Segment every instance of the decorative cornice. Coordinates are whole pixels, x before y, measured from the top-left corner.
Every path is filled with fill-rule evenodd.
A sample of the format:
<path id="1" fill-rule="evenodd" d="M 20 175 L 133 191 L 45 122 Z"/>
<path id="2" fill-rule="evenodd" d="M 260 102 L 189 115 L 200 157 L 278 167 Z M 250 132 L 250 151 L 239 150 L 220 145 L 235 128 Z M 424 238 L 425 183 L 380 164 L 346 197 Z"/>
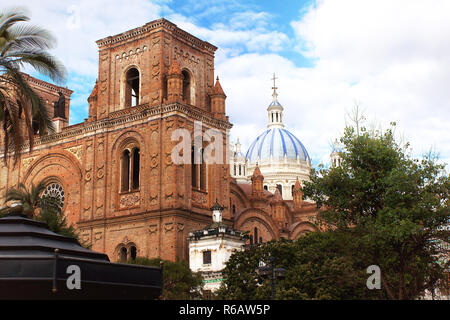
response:
<path id="1" fill-rule="evenodd" d="M 28 82 L 38 86 L 54 92 L 57 93 L 60 91 L 64 94 L 70 97 L 70 96 L 73 92 L 73 91 L 65 87 L 57 86 L 52 84 L 33 77 L 25 73 L 22 73 L 22 75 L 25 79 Z"/>
<path id="2" fill-rule="evenodd" d="M 111 45 L 122 42 L 127 40 L 150 32 L 158 28 L 163 28 L 171 32 L 180 37 L 193 44 L 199 48 L 205 49 L 209 52 L 213 54 L 217 49 L 217 47 L 194 36 L 179 28 L 173 23 L 163 18 L 158 19 L 148 23 L 143 26 L 133 29 L 117 35 L 104 38 L 97 41 L 96 42 L 99 48 L 109 45 Z"/>
<path id="3" fill-rule="evenodd" d="M 93 122 L 86 122 L 63 128 L 61 132 L 36 138 L 34 141 L 34 147 L 51 143 L 53 144 L 64 139 L 73 138 L 79 139 L 85 135 L 94 134 L 98 131 L 107 130 L 122 124 L 138 120 L 147 119 L 149 121 L 160 114 L 161 118 L 170 113 L 180 112 L 194 120 L 200 121 L 210 126 L 224 130 L 231 129 L 232 124 L 226 121 L 213 118 L 211 113 L 193 106 L 184 105 L 176 102 L 171 104 L 158 106 L 150 106 L 148 103 L 131 108 L 122 109 L 109 114 L 108 118 L 103 119 Z M 21 151 L 30 149 L 28 141 L 23 144 Z M 3 148 L 0 148 L 0 158 L 2 158 Z"/>

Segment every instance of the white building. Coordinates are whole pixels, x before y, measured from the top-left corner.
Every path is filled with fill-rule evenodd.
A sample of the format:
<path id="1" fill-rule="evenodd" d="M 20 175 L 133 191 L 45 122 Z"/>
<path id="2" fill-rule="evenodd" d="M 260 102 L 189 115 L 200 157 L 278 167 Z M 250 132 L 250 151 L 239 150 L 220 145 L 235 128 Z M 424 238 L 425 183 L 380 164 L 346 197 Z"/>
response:
<path id="1" fill-rule="evenodd" d="M 211 209 L 213 221 L 211 225 L 202 230 L 191 232 L 188 239 L 189 243 L 189 263 L 190 269 L 194 272 L 200 272 L 203 277 L 204 285 L 203 290 L 214 291 L 220 288 L 223 279 L 222 275 L 222 271 L 225 267 L 226 263 L 234 251 L 238 251 L 242 250 L 246 240 L 243 236 L 242 232 L 234 230 L 222 222 L 222 212 L 223 208 L 216 202 Z"/>

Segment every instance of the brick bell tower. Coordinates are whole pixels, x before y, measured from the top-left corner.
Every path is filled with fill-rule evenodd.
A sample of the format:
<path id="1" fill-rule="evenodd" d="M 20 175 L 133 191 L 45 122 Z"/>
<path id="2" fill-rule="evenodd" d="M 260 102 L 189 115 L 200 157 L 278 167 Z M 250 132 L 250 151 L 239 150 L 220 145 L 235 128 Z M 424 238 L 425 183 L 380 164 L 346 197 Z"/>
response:
<path id="1" fill-rule="evenodd" d="M 187 238 L 190 232 L 205 227 L 211 220 L 210 208 L 217 199 L 224 208 L 223 217 L 225 223 L 232 225 L 232 219 L 228 206 L 230 195 L 230 179 L 226 153 L 228 142 L 227 132 L 232 127 L 225 113 L 225 95 L 219 82 L 214 83 L 214 55 L 216 47 L 191 35 L 165 19 L 158 19 L 138 28 L 97 41 L 99 52 L 99 72 L 97 81 L 89 99 L 89 117 L 85 126 L 107 127 L 105 134 L 94 138 L 93 145 L 106 141 L 103 148 L 92 148 L 92 153 L 86 152 L 86 166 L 96 168 L 105 167 L 109 175 L 107 182 L 85 182 L 84 192 L 93 192 L 97 200 L 89 199 L 94 202 L 96 212 L 82 216 L 81 228 L 89 229 L 102 218 L 106 223 L 103 240 L 98 242 L 98 250 L 105 251 L 113 261 L 118 256 L 127 256 L 122 251 L 132 243 L 137 256 L 158 257 L 165 259 L 188 258 L 188 247 Z M 171 153 L 180 140 L 172 138 L 176 129 L 188 130 L 192 144 L 186 149 L 179 154 L 191 159 L 202 158 L 211 139 L 205 139 L 196 147 L 194 143 L 194 128 L 199 128 L 203 134 L 211 128 L 221 134 L 222 155 L 213 154 L 222 160 L 211 164 L 196 161 L 183 164 L 174 163 Z M 107 210 L 98 209 L 103 204 Z M 139 229 L 132 229 L 139 224 Z M 115 228 L 117 232 L 108 231 Z"/>

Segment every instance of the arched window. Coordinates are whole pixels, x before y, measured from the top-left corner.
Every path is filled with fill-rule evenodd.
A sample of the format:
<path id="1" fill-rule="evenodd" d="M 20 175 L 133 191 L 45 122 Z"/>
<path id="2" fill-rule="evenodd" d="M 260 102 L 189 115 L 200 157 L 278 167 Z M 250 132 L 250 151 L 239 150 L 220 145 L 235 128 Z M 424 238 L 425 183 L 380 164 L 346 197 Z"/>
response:
<path id="1" fill-rule="evenodd" d="M 137 250 L 135 246 L 131 246 L 130 249 L 130 256 L 131 260 L 134 260 L 132 261 L 136 260 L 137 252 Z"/>
<path id="2" fill-rule="evenodd" d="M 204 154 L 204 149 L 197 150 L 195 147 L 192 147 L 191 152 L 191 163 L 192 173 L 191 171 L 192 179 L 192 187 L 198 189 L 202 190 L 206 190 L 206 164 L 203 160 Z"/>
<path id="3" fill-rule="evenodd" d="M 241 175 L 241 165 L 239 165 L 239 175 Z"/>
<path id="4" fill-rule="evenodd" d="M 202 190 L 206 190 L 206 163 L 204 160 L 204 150 L 202 147 L 201 151 L 201 155 L 200 174 L 200 189 Z"/>
<path id="5" fill-rule="evenodd" d="M 295 185 L 292 185 L 291 187 L 291 191 L 292 197 L 294 193 L 294 189 Z"/>
<path id="6" fill-rule="evenodd" d="M 125 149 L 122 154 L 120 159 L 121 163 L 121 192 L 135 191 L 139 189 L 140 185 L 140 149 L 136 147 L 131 150 L 131 153 L 129 149 Z"/>
<path id="7" fill-rule="evenodd" d="M 121 191 L 125 192 L 130 190 L 129 189 L 129 185 L 130 165 L 130 154 L 129 150 L 125 150 L 122 154 L 121 159 Z"/>
<path id="8" fill-rule="evenodd" d="M 268 186 L 266 184 L 264 187 L 264 190 L 268 190 Z"/>
<path id="9" fill-rule="evenodd" d="M 234 204 L 232 207 L 233 216 L 235 216 L 236 212 L 236 208 Z"/>
<path id="10" fill-rule="evenodd" d="M 190 74 L 185 70 L 182 71 L 183 77 L 183 98 L 186 103 L 191 104 L 191 84 L 192 80 Z"/>
<path id="11" fill-rule="evenodd" d="M 128 254 L 126 247 L 121 247 L 119 251 L 118 261 L 122 263 L 125 263 L 127 260 L 127 252 Z"/>
<path id="12" fill-rule="evenodd" d="M 133 171 L 132 178 L 132 188 L 135 190 L 139 189 L 140 179 L 140 151 L 137 147 L 133 149 L 132 158 L 132 164 L 133 162 L 132 169 L 132 173 Z"/>
<path id="13" fill-rule="evenodd" d="M 32 121 L 32 126 L 33 134 L 39 134 L 39 125 L 38 120 L 37 122 L 34 118 Z"/>
<path id="14" fill-rule="evenodd" d="M 234 165 L 234 176 L 236 176 L 236 165 Z"/>
<path id="15" fill-rule="evenodd" d="M 196 162 L 196 151 L 195 147 L 192 147 L 191 154 L 191 183 L 193 188 L 197 188 L 198 186 L 198 175 L 197 171 L 198 169 L 198 165 L 194 162 Z"/>
<path id="16" fill-rule="evenodd" d="M 278 184 L 276 185 L 278 186 L 276 186 L 279 191 L 281 196 L 282 196 L 282 185 Z"/>
<path id="17" fill-rule="evenodd" d="M 258 242 L 258 230 L 256 226 L 254 229 L 254 234 L 255 244 L 259 243 Z"/>
<path id="18" fill-rule="evenodd" d="M 139 105 L 139 94 L 140 78 L 139 71 L 135 68 L 131 68 L 126 72 L 125 89 L 125 106 L 126 108 L 135 106 Z"/>
<path id="19" fill-rule="evenodd" d="M 254 236 L 250 235 L 250 245 L 253 245 L 253 237 Z"/>

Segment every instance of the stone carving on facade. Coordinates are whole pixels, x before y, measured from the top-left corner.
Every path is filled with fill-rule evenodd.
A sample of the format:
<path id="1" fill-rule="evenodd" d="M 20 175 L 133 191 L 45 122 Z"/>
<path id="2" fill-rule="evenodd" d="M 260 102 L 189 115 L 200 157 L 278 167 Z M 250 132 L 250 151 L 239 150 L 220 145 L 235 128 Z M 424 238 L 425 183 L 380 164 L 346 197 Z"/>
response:
<path id="1" fill-rule="evenodd" d="M 149 200 L 151 205 L 153 205 L 157 203 L 158 195 L 153 195 L 155 196 L 150 195 Z"/>
<path id="2" fill-rule="evenodd" d="M 173 230 L 174 226 L 175 225 L 171 222 L 167 223 L 165 223 L 164 228 L 165 232 L 169 232 Z"/>
<path id="3" fill-rule="evenodd" d="M 183 223 L 177 223 L 177 228 L 179 232 L 182 232 L 183 231 L 185 226 L 184 225 Z"/>
<path id="4" fill-rule="evenodd" d="M 158 159 L 158 155 L 160 154 L 156 153 L 153 153 L 155 154 L 151 155 L 150 164 L 151 170 L 155 169 L 157 168 L 159 164 Z"/>
<path id="5" fill-rule="evenodd" d="M 206 206 L 207 202 L 206 195 L 205 193 L 193 190 L 192 193 L 192 199 L 193 205 L 201 206 L 202 207 Z"/>
<path id="6" fill-rule="evenodd" d="M 169 192 L 171 193 L 166 193 L 165 196 L 166 200 L 171 199 L 175 198 L 174 197 L 174 196 L 173 192 Z"/>
<path id="7" fill-rule="evenodd" d="M 103 165 L 98 167 L 97 170 L 97 179 L 102 179 L 104 176 L 104 165 L 105 167 L 104 163 Z"/>
<path id="8" fill-rule="evenodd" d="M 65 150 L 73 154 L 80 162 L 82 161 L 83 147 L 82 145 L 78 145 L 70 148 L 66 148 Z"/>
<path id="9" fill-rule="evenodd" d="M 131 50 L 127 52 L 123 52 L 122 54 L 116 54 L 115 58 L 115 62 L 116 61 L 120 63 L 124 61 L 126 61 L 130 59 L 137 59 L 138 56 L 144 53 L 147 49 L 147 47 L 145 46 L 141 47 L 143 48 L 138 47 L 134 50 Z"/>
<path id="10" fill-rule="evenodd" d="M 25 171 L 29 168 L 31 164 L 37 157 L 36 156 L 34 157 L 30 157 L 22 160 L 22 165 Z"/>
<path id="11" fill-rule="evenodd" d="M 152 40 L 152 47 L 154 48 L 158 46 L 159 46 L 160 38 L 161 37 L 154 37 Z"/>
<path id="12" fill-rule="evenodd" d="M 152 234 L 156 233 L 158 230 L 157 225 L 155 224 L 151 225 L 148 227 L 148 229 L 149 233 Z"/>
<path id="13" fill-rule="evenodd" d="M 135 194 L 127 194 L 120 197 L 120 207 L 123 208 L 127 208 L 139 206 L 140 202 L 140 198 L 139 195 Z"/>
<path id="14" fill-rule="evenodd" d="M 97 241 L 101 239 L 102 239 L 103 233 L 101 232 L 95 232 L 94 237 L 95 241 Z"/>
<path id="15" fill-rule="evenodd" d="M 86 168 L 85 171 L 85 181 L 87 182 L 91 181 L 92 177 L 92 168 L 88 167 L 90 168 Z"/>
<path id="16" fill-rule="evenodd" d="M 166 166 L 166 168 L 172 166 L 173 164 L 171 154 L 171 152 L 167 152 L 165 158 L 166 158 L 165 162 Z"/>

